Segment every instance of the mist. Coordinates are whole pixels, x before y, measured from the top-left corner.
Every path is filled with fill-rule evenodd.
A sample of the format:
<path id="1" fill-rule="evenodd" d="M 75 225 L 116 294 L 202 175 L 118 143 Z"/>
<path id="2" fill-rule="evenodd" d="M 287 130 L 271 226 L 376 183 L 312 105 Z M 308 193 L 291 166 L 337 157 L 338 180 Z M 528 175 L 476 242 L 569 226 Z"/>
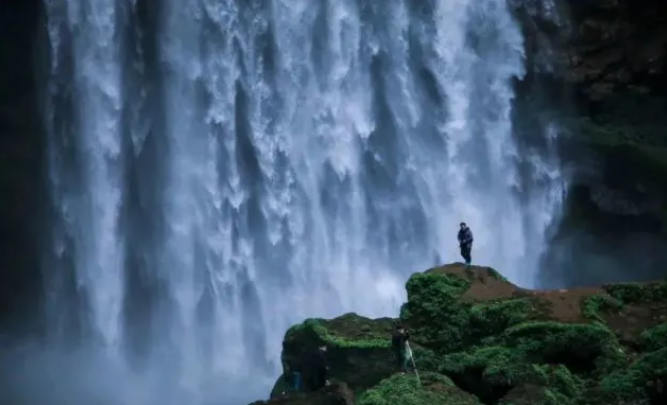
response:
<path id="1" fill-rule="evenodd" d="M 14 344 L 4 342 L 0 352 L 0 403 L 10 405 L 170 405 L 196 404 L 205 405 L 244 404 L 265 396 L 274 381 L 256 375 L 238 374 L 231 379 L 227 376 L 212 374 L 195 385 L 187 387 L 178 379 L 174 364 L 167 358 L 153 362 L 150 369 L 138 370 L 129 367 L 130 361 L 109 355 L 99 348 L 78 348 L 66 349 L 49 347 L 39 342 Z"/>

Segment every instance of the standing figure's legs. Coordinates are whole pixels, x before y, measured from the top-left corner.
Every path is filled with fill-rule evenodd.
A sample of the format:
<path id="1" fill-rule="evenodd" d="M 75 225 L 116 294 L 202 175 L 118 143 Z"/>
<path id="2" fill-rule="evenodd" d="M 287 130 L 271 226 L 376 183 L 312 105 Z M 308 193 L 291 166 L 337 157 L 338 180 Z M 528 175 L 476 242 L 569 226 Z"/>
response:
<path id="1" fill-rule="evenodd" d="M 471 250 L 472 246 L 469 244 L 465 244 L 467 245 L 461 245 L 461 255 L 465 261 L 466 266 L 469 267 L 471 263 Z"/>

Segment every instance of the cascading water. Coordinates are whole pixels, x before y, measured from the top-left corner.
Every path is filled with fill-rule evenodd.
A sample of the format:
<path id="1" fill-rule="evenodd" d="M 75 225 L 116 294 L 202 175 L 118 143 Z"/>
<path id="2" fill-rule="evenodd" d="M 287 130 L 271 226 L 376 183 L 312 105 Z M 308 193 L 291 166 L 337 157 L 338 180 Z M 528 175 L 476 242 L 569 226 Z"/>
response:
<path id="1" fill-rule="evenodd" d="M 71 105 L 73 110 L 69 118 L 61 104 L 49 105 L 50 152 L 50 176 L 52 193 L 58 215 L 54 244 L 57 256 L 68 258 L 76 274 L 76 283 L 85 289 L 90 325 L 102 340 L 111 347 L 115 347 L 120 337 L 120 320 L 122 301 L 123 234 L 118 229 L 118 213 L 122 203 L 123 181 L 123 168 L 121 116 L 123 102 L 121 60 L 116 7 L 110 2 L 88 2 L 48 3 L 52 24 L 49 31 L 54 52 L 51 69 L 56 73 L 62 73 L 61 68 L 70 68 L 67 85 L 74 99 Z M 58 97 L 63 89 L 55 79 L 50 88 L 56 102 L 63 102 Z M 61 154 L 64 146 L 76 156 L 73 162 Z M 69 52 L 73 66 L 61 66 L 67 57 L 59 52 Z M 52 279 L 59 271 L 51 267 L 46 276 Z M 66 25 L 69 29 L 65 37 L 61 24 Z M 75 173 L 68 165 L 76 164 Z M 61 309 L 51 307 L 55 312 Z"/>
<path id="2" fill-rule="evenodd" d="M 264 395 L 278 372 L 280 343 L 286 327 L 308 316 L 328 317 L 352 310 L 369 316 L 394 315 L 404 298 L 403 284 L 408 274 L 435 264 L 460 260 L 455 235 L 462 220 L 475 232 L 474 262 L 495 266 L 508 278 L 524 286 L 533 286 L 547 226 L 559 201 L 548 184 L 522 184 L 517 171 L 522 159 L 511 129 L 512 80 L 524 75 L 522 35 L 504 0 L 363 1 L 257 0 L 164 1 L 155 6 L 156 24 L 139 29 L 134 0 L 47 0 L 51 51 L 49 122 L 51 146 L 51 187 L 54 204 L 53 247 L 45 257 L 53 329 L 64 342 L 77 335 L 80 345 L 92 345 L 119 363 L 141 357 L 145 360 L 132 371 L 173 383 L 150 392 L 137 403 L 201 402 L 214 399 L 230 404 Z M 152 53 L 144 40 L 150 29 L 154 39 Z M 135 394 L 123 389 L 125 402 Z"/>

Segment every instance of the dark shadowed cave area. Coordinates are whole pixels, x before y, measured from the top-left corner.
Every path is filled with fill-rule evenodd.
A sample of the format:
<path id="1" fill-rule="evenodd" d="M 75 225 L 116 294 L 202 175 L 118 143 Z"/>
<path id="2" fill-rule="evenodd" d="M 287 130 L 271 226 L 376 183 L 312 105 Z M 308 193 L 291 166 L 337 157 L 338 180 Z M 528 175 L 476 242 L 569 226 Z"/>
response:
<path id="1" fill-rule="evenodd" d="M 0 85 L 0 331 L 12 330 L 33 333 L 39 331 L 39 315 L 43 293 L 39 265 L 40 240 L 43 230 L 40 226 L 44 205 L 41 204 L 47 196 L 43 187 L 45 141 L 41 124 L 40 93 L 39 45 L 44 32 L 40 25 L 43 21 L 42 2 L 38 0 L 4 1 L 0 6 Z"/>

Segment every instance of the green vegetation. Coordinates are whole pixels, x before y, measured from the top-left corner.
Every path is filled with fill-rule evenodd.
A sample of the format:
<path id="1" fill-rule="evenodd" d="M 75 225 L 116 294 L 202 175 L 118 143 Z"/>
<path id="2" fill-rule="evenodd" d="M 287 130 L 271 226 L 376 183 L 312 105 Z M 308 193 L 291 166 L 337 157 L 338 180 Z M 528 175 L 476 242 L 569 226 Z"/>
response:
<path id="1" fill-rule="evenodd" d="M 414 340 L 427 347 L 443 351 L 457 349 L 465 345 L 467 317 L 466 305 L 459 302 L 459 298 L 471 286 L 470 282 L 454 275 L 431 273 L 419 273 L 412 276 L 407 283 L 408 302 L 402 307 L 401 318 L 409 324 Z"/>
<path id="2" fill-rule="evenodd" d="M 333 320 L 313 319 L 307 319 L 302 323 L 294 326 L 287 331 L 285 338 L 285 342 L 299 341 L 304 339 L 312 341 L 313 345 L 325 344 L 339 348 L 388 348 L 390 343 L 386 335 L 392 331 L 393 323 L 392 319 L 373 320 L 359 316 L 353 313 L 349 313 Z"/>
<path id="3" fill-rule="evenodd" d="M 359 405 L 476 405 L 480 403 L 475 397 L 460 390 L 446 377 L 433 373 L 424 373 L 420 376 L 421 387 L 414 375 L 395 375 L 382 381 L 376 386 L 362 394 L 357 403 Z"/>
<path id="4" fill-rule="evenodd" d="M 598 294 L 586 298 L 582 300 L 582 313 L 587 319 L 604 322 L 602 315 L 606 313 L 617 312 L 623 308 L 623 303 L 619 300 L 609 295 L 603 294 Z"/>
<path id="5" fill-rule="evenodd" d="M 598 361 L 618 361 L 621 357 L 619 344 L 613 332 L 609 329 L 596 323 L 588 324 L 572 324 L 548 321 L 524 323 L 508 329 L 503 336 L 507 346 L 512 347 L 533 362 L 552 364 L 560 363 L 567 366 L 574 371 L 587 373 L 595 371 L 599 366 Z"/>
<path id="6" fill-rule="evenodd" d="M 489 274 L 494 278 L 497 280 L 507 283 L 509 283 L 509 282 L 504 276 L 494 269 L 490 268 L 489 269 Z"/>
<path id="7" fill-rule="evenodd" d="M 662 348 L 667 348 L 667 323 L 663 323 L 652 328 L 645 330 L 641 335 L 640 340 L 640 344 L 645 352 L 658 350 Z"/>
<path id="8" fill-rule="evenodd" d="M 583 384 L 581 378 L 572 373 L 577 371 L 584 375 L 592 372 L 597 366 L 597 360 L 604 355 L 609 359 L 617 359 L 613 336 L 608 330 L 594 325 L 570 325 L 553 322 L 530 322 L 508 329 L 499 341 L 502 345 L 480 347 L 471 351 L 451 354 L 445 357 L 441 372 L 451 377 L 459 386 L 476 395 L 485 403 L 495 403 L 513 389 L 524 385 L 547 386 L 553 393 L 573 401 L 581 395 Z"/>
<path id="9" fill-rule="evenodd" d="M 588 294 L 559 295 L 556 299 L 566 301 L 561 307 L 580 312 L 567 315 L 568 322 L 563 321 L 552 296 L 502 293 L 502 298 L 470 296 L 473 283 L 481 281 L 449 267 L 413 275 L 407 282 L 408 302 L 402 306 L 399 320 L 385 318 L 373 320 L 353 314 L 347 314 L 333 320 L 309 319 L 291 328 L 286 334 L 283 346 L 283 358 L 295 360 L 302 349 L 327 343 L 333 380 L 347 383 L 357 396 L 356 405 L 604 405 L 657 404 L 667 403 L 664 386 L 667 369 L 667 323 L 659 323 L 667 314 L 667 283 L 609 285 Z M 397 374 L 398 367 L 390 345 L 390 337 L 397 322 L 405 323 L 411 332 L 414 357 L 421 374 L 422 386 L 418 385 L 414 374 Z M 632 342 L 619 339 L 626 326 L 622 320 L 629 310 L 647 313 L 639 326 L 632 322 Z M 493 277 L 493 283 L 507 289 L 506 281 L 501 277 Z M 488 284 L 482 288 L 487 295 L 491 291 Z"/>
<path id="10" fill-rule="evenodd" d="M 604 286 L 604 288 L 608 294 L 625 304 L 644 304 L 667 303 L 667 283 L 663 282 L 656 282 L 643 284 L 637 283 L 632 283 L 609 285 Z"/>
<path id="11" fill-rule="evenodd" d="M 667 390 L 665 386 L 667 373 L 667 347 L 662 349 L 644 354 L 627 369 L 617 370 L 602 378 L 596 390 L 597 403 L 601 404 L 624 403 L 620 401 L 635 401 L 631 403 L 660 404 L 667 403 Z"/>
<path id="12" fill-rule="evenodd" d="M 546 313 L 546 304 L 535 298 L 524 298 L 504 299 L 478 303 L 463 302 L 460 299 L 470 286 L 470 282 L 452 274 L 419 273 L 412 276 L 407 283 L 408 301 L 401 309 L 401 319 L 411 326 L 414 340 L 424 346 L 443 352 L 459 351 L 463 348 L 480 343 L 483 339 L 497 335 L 510 326 L 541 317 Z M 498 279 L 504 281 L 500 276 Z"/>

